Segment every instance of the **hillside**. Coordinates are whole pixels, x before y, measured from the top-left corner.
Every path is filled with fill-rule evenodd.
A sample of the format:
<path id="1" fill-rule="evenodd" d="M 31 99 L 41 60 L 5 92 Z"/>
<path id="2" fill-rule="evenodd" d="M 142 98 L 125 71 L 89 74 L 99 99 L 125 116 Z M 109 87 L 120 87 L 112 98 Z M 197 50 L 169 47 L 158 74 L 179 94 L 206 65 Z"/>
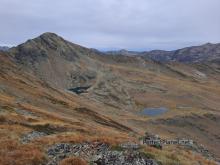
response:
<path id="1" fill-rule="evenodd" d="M 214 44 L 209 43 L 199 46 L 188 47 L 181 49 L 180 49 L 173 51 L 161 51 L 159 50 L 157 51 L 143 52 L 142 55 L 148 58 L 155 59 L 153 60 L 165 62 L 170 61 L 175 61 L 187 63 L 194 63 L 210 61 L 215 60 L 220 58 L 220 44 Z"/>
<path id="2" fill-rule="evenodd" d="M 216 158 L 220 157 L 219 124 L 220 114 L 219 110 L 220 104 L 220 78 L 217 58 L 214 64 L 210 59 L 210 64 L 201 62 L 187 64 L 179 57 L 181 51 L 174 57 L 179 60 L 165 63 L 157 62 L 142 56 L 110 55 L 72 43 L 53 33 L 45 33 L 40 36 L 10 49 L 0 55 L 1 74 L 0 81 L 0 106 L 1 142 L 7 145 L 1 151 L 1 161 L 13 158 L 5 150 L 10 150 L 9 143 L 16 143 L 21 148 L 16 148 L 17 152 L 23 152 L 22 147 L 26 150 L 31 147 L 42 156 L 39 161 L 47 161 L 42 154 L 52 144 L 64 142 L 80 142 L 97 140 L 115 145 L 124 142 L 132 141 L 137 143 L 146 131 L 167 138 L 189 138 L 206 147 Z M 197 161 L 196 157 L 205 164 L 211 163 L 199 154 L 193 154 L 185 149 L 167 146 L 162 152 L 156 149 L 146 148 L 154 156 L 165 165 L 173 151 L 179 151 L 184 156 L 177 156 L 180 163 L 190 164 Z M 20 139 L 33 130 L 48 134 L 27 144 L 20 144 Z M 169 111 L 156 117 L 140 115 L 143 108 L 157 108 L 164 107 Z M 200 52 L 207 53 L 205 49 L 196 48 Z M 217 44 L 214 49 L 218 58 Z M 12 159 L 21 161 L 18 156 Z M 191 48 L 189 52 L 195 52 Z M 207 56 L 213 59 L 215 56 Z"/>
<path id="3" fill-rule="evenodd" d="M 197 46 L 188 47 L 172 51 L 159 50 L 155 50 L 142 52 L 129 51 L 125 50 L 115 51 L 110 51 L 106 52 L 107 54 L 112 55 L 118 55 L 137 56 L 141 56 L 146 59 L 149 59 L 160 62 L 172 62 L 191 63 L 197 63 L 206 62 L 219 61 L 220 57 L 220 44 L 214 44 L 208 43 L 203 45 Z"/>

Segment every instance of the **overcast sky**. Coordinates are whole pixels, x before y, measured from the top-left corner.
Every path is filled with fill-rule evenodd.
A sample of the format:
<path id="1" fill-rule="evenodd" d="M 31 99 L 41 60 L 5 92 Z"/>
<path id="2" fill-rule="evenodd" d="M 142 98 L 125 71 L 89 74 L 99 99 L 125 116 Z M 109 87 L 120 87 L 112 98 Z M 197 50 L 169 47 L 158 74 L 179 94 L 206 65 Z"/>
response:
<path id="1" fill-rule="evenodd" d="M 17 45 L 29 39 L 37 36 L 45 32 L 53 32 L 73 42 L 87 47 L 91 47 L 99 49 L 120 49 L 139 50 L 162 49 L 170 50 L 187 46 L 202 44 L 208 42 L 216 43 L 220 41 L 220 0 L 0 0 L 0 16 L 1 20 L 0 29 L 0 45 Z"/>

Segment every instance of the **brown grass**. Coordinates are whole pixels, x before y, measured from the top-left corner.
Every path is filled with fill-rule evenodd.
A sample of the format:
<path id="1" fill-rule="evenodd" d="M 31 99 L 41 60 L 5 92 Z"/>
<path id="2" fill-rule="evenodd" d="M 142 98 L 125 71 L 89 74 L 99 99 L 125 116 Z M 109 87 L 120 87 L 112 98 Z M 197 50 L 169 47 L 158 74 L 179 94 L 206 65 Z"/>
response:
<path id="1" fill-rule="evenodd" d="M 38 165 L 43 163 L 46 159 L 42 151 L 38 147 L 31 144 L 22 145 L 13 140 L 6 140 L 3 142 L 1 142 L 0 155 L 0 164 L 3 165 Z"/>
<path id="2" fill-rule="evenodd" d="M 143 152 L 148 153 L 149 153 L 154 156 L 154 158 L 163 164 L 168 165 L 175 165 L 177 164 L 182 165 L 186 165 L 199 164 L 197 163 L 204 165 L 215 165 L 217 164 L 213 161 L 205 159 L 205 158 L 198 154 L 194 153 L 193 153 L 190 151 L 186 151 L 180 148 L 170 147 L 163 148 L 163 150 L 159 150 L 151 147 L 144 147 L 144 148 Z"/>
<path id="3" fill-rule="evenodd" d="M 69 134 L 63 133 L 54 136 L 50 136 L 39 139 L 34 142 L 37 145 L 51 145 L 57 143 L 75 143 L 92 142 L 102 142 L 108 144 L 112 146 L 117 145 L 121 143 L 129 141 L 133 141 L 134 140 L 124 135 L 117 135 L 119 136 L 113 135 L 92 135 L 80 133 L 74 132 L 76 133 L 67 133 Z"/>
<path id="4" fill-rule="evenodd" d="M 79 143 L 85 141 L 99 141 L 107 143 L 111 145 L 116 145 L 124 141 L 131 141 L 130 137 L 122 136 L 122 131 L 106 124 L 106 122 L 97 122 L 97 118 L 104 115 L 111 119 L 111 122 L 117 121 L 121 124 L 126 125 L 139 131 L 145 131 L 147 124 L 137 122 L 137 124 L 128 123 L 127 116 L 123 111 L 101 104 L 61 91 L 52 88 L 32 75 L 19 70 L 6 56 L 2 55 L 0 58 L 1 63 L 0 82 L 5 88 L 0 94 L 0 104 L 5 113 L 11 113 L 0 117 L 0 165 L 19 164 L 24 164 L 32 165 L 39 164 L 44 160 L 44 156 L 38 146 L 44 147 L 53 143 L 62 142 L 66 142 Z M 177 105 L 185 104 L 193 107 L 192 111 L 198 114 L 199 111 L 203 105 L 212 109 L 218 109 L 220 104 L 219 100 L 220 88 L 219 81 L 211 80 L 204 84 L 191 81 L 191 78 L 184 79 L 180 76 L 176 78 L 176 74 L 168 72 L 167 74 L 153 72 L 153 71 L 141 68 L 131 67 L 116 65 L 108 65 L 112 73 L 123 78 L 125 87 L 135 87 L 133 93 L 129 92 L 135 102 L 142 106 L 165 106 L 171 108 L 171 112 L 166 114 L 173 116 L 180 114 L 184 115 L 189 111 L 184 111 L 174 110 Z M 56 127 L 59 124 L 65 125 L 68 129 L 70 127 L 75 134 L 65 134 L 54 136 L 53 135 L 36 140 L 32 144 L 24 145 L 19 144 L 14 140 L 7 140 L 11 138 L 16 140 L 23 134 L 34 128 L 26 126 L 28 125 L 49 123 Z M 179 151 L 176 149 L 174 153 L 170 150 L 164 150 L 162 151 L 150 148 L 145 151 L 151 153 L 159 160 L 165 164 L 174 164 L 180 162 L 190 165 L 196 162 L 201 162 L 201 164 L 212 164 L 212 162 L 208 161 L 201 157 L 184 151 Z M 16 115 L 13 109 L 23 109 L 38 114 L 37 121 L 31 118 L 27 118 L 21 115 Z M 75 109 L 82 106 L 95 111 L 87 117 L 82 111 L 76 111 Z M 137 83 L 146 84 L 146 90 L 141 94 L 136 86 Z M 146 120 L 130 114 L 128 117 L 137 121 Z M 21 98 L 25 98 L 24 102 L 16 102 Z M 157 124 L 158 132 L 165 130 L 168 133 L 167 129 L 159 129 Z M 94 112 L 101 114 L 94 117 Z M 113 115 L 113 110 L 118 113 Z M 84 134 L 86 129 L 88 134 Z M 184 97 L 189 95 L 193 97 Z M 130 86 L 133 82 L 134 86 Z"/>
<path id="5" fill-rule="evenodd" d="M 67 158 L 61 161 L 60 164 L 61 165 L 88 165 L 88 163 L 84 160 L 77 157 L 70 157 L 72 158 Z"/>

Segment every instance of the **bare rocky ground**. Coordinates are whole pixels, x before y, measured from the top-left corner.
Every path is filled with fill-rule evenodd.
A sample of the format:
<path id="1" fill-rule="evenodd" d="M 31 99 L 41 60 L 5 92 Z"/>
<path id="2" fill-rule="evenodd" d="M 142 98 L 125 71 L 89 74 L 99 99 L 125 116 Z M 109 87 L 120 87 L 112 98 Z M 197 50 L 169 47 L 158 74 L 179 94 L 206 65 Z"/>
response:
<path id="1" fill-rule="evenodd" d="M 47 165 L 57 165 L 62 159 L 73 156 L 77 156 L 85 159 L 89 161 L 91 163 L 89 164 L 98 165 L 158 165 L 158 163 L 154 160 L 149 158 L 138 150 L 139 148 L 140 147 L 135 144 L 130 144 L 126 147 L 122 145 L 117 149 L 113 149 L 108 145 L 104 143 L 98 142 L 94 142 L 92 143 L 72 144 L 68 143 L 64 143 L 56 144 L 52 146 L 48 149 L 48 155 L 50 159 L 50 160 Z"/>
<path id="2" fill-rule="evenodd" d="M 35 139 L 42 137 L 47 135 L 47 134 L 43 132 L 33 131 L 25 135 L 21 138 L 21 142 L 24 143 L 28 143 Z"/>
<path id="3" fill-rule="evenodd" d="M 105 143 L 101 142 L 84 142 L 82 143 L 57 143 L 47 147 L 46 152 L 48 159 L 47 163 L 44 165 L 57 165 L 64 159 L 72 157 L 80 157 L 88 162 L 92 165 L 158 165 L 162 164 L 148 155 L 141 151 L 142 146 L 140 144 L 129 142 L 120 144 L 116 146 L 111 146 Z M 192 145 L 182 146 L 186 149 L 202 155 L 210 160 L 218 161 L 211 152 L 207 149 L 202 144 L 198 144 L 198 143 L 194 141 Z M 33 131 L 25 135 L 21 138 L 21 142 L 25 144 L 29 143 L 39 138 L 44 137 L 49 135 L 43 132 Z M 150 140 L 158 140 L 158 135 L 152 135 Z M 162 145 L 160 149 L 162 150 Z M 159 139 L 163 139 L 159 137 Z M 152 146 L 156 148 L 158 147 Z"/>
<path id="4" fill-rule="evenodd" d="M 78 143 L 76 144 L 70 143 L 58 143 L 51 146 L 47 148 L 47 152 L 46 153 L 48 157 L 48 161 L 46 165 L 58 165 L 60 161 L 61 161 L 66 158 L 73 157 L 79 157 L 89 162 L 90 164 L 95 165 L 158 165 L 157 161 L 153 159 L 152 159 L 142 152 L 140 151 L 141 147 L 139 144 L 131 143 L 126 143 L 113 147 L 105 143 L 101 142 L 86 142 L 82 143 Z M 48 135 L 44 132 L 32 131 L 22 137 L 21 140 L 22 143 L 29 143 L 37 139 Z"/>

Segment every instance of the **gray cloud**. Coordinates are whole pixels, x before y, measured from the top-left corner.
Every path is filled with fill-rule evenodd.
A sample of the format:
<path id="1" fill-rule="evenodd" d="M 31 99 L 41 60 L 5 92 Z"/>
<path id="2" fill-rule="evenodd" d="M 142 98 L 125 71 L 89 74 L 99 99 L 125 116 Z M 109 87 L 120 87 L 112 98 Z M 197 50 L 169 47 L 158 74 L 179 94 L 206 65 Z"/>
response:
<path id="1" fill-rule="evenodd" d="M 0 44 L 18 45 L 26 40 L 37 36 L 44 32 L 54 32 L 73 42 L 86 46 L 100 49 L 111 48 L 124 48 L 132 50 L 157 49 L 174 49 L 186 46 L 200 44 L 207 42 L 220 42 L 220 12 L 219 8 L 220 4 L 220 0 L 186 0 L 182 1 L 178 0 L 101 0 L 74 0 L 70 1 L 66 0 L 37 0 L 0 0 L 0 15 L 1 19 L 0 34 Z"/>

